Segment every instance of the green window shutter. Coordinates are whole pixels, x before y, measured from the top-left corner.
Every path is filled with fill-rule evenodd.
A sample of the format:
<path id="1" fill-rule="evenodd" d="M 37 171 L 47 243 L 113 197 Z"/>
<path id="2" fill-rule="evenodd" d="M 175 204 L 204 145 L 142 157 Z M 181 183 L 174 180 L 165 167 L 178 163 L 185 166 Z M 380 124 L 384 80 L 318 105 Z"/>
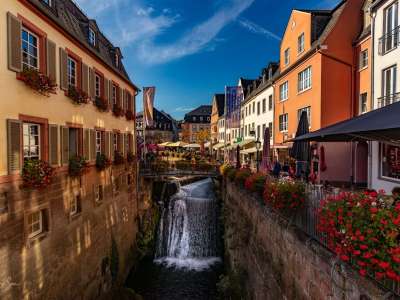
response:
<path id="1" fill-rule="evenodd" d="M 87 95 L 89 92 L 89 69 L 87 65 L 83 63 L 82 64 L 82 91 L 84 91 Z"/>
<path id="2" fill-rule="evenodd" d="M 7 15 L 7 20 L 8 42 L 8 67 L 11 71 L 18 72 L 22 72 L 22 43 L 21 39 L 22 25 L 21 21 L 15 16 L 8 12 Z"/>
<path id="3" fill-rule="evenodd" d="M 8 172 L 10 175 L 18 173 L 22 168 L 22 122 L 18 120 L 12 120 L 8 119 L 7 122 L 7 142 Z"/>
<path id="4" fill-rule="evenodd" d="M 89 159 L 90 155 L 90 148 L 89 144 L 90 138 L 90 130 L 88 129 L 84 129 L 83 149 L 83 154 L 86 159 Z"/>
<path id="5" fill-rule="evenodd" d="M 66 91 L 68 90 L 68 85 L 67 66 L 67 62 L 68 56 L 65 50 L 61 48 L 60 49 L 59 53 L 60 57 L 60 89 Z"/>
<path id="6" fill-rule="evenodd" d="M 59 144 L 58 140 L 59 130 L 58 125 L 50 124 L 49 127 L 49 161 L 51 165 L 58 166 L 59 164 L 59 153 L 58 144 Z"/>
<path id="7" fill-rule="evenodd" d="M 90 129 L 90 156 L 89 160 L 94 161 L 96 158 L 96 133 L 94 129 Z"/>
<path id="8" fill-rule="evenodd" d="M 69 128 L 64 126 L 62 126 L 60 130 L 61 132 L 61 159 L 62 165 L 68 165 L 69 161 Z"/>
<path id="9" fill-rule="evenodd" d="M 52 41 L 48 39 L 46 41 L 46 45 L 47 65 L 47 74 L 51 81 L 55 83 L 56 83 L 56 44 Z"/>

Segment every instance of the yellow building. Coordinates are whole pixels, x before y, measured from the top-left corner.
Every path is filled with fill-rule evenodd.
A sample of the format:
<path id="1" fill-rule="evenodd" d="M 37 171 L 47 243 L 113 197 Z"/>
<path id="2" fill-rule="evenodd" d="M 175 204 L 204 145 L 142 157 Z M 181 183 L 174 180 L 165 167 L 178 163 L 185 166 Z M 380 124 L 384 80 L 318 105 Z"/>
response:
<path id="1" fill-rule="evenodd" d="M 136 207 L 132 200 L 136 199 L 136 163 L 132 163 L 135 152 L 135 97 L 139 90 L 131 81 L 123 66 L 121 50 L 115 46 L 102 34 L 95 21 L 90 19 L 70 0 L 1 0 L 0 5 L 0 87 L 1 91 L 0 110 L 0 237 L 0 281 L 6 278 L 18 283 L 15 287 L 7 287 L 0 291 L 0 299 L 58 299 L 61 291 L 64 299 L 78 299 L 89 283 L 94 287 L 93 295 L 86 295 L 89 299 L 100 290 L 104 280 L 98 276 L 104 257 L 108 255 L 112 239 L 115 238 L 121 261 L 125 260 L 135 239 Z M 49 163 L 54 170 L 50 183 L 40 189 L 24 180 L 22 171 L 27 162 L 38 162 Z M 82 176 L 71 176 L 71 159 L 86 158 L 88 163 Z M 107 158 L 105 170 L 95 162 L 98 157 Z M 113 166 L 108 166 L 109 160 L 114 161 Z"/>

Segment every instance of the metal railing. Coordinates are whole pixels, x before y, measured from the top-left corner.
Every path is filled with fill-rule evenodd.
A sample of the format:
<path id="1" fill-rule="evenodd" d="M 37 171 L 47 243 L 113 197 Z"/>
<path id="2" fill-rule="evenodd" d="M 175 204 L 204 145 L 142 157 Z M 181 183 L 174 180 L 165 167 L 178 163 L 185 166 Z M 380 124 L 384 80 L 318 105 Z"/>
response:
<path id="1" fill-rule="evenodd" d="M 400 101 L 400 93 L 394 93 L 396 94 L 392 94 L 380 97 L 379 99 L 378 97 L 378 107 L 380 108 L 394 103 Z"/>
<path id="2" fill-rule="evenodd" d="M 392 50 L 397 48 L 400 42 L 400 26 L 398 26 L 395 28 L 390 32 L 386 34 L 379 39 L 379 55 L 384 55 Z"/>

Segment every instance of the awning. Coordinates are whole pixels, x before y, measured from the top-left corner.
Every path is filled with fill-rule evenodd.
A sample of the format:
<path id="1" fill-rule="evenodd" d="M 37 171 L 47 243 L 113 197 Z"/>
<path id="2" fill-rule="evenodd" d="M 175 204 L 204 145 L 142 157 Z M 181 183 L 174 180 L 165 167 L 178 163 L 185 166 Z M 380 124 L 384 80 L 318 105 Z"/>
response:
<path id="1" fill-rule="evenodd" d="M 252 138 L 251 140 L 245 140 L 241 142 L 236 144 L 236 146 L 243 147 L 248 146 L 252 143 L 256 143 L 255 142 Z"/>
<path id="2" fill-rule="evenodd" d="M 366 140 L 399 143 L 400 139 L 400 102 L 395 103 L 373 111 L 363 114 L 359 116 L 321 129 L 317 131 L 306 134 L 295 139 L 299 141 L 304 140 L 323 142 L 338 142 L 361 141 Z"/>
<path id="3" fill-rule="evenodd" d="M 224 143 L 218 143 L 214 145 L 213 148 L 214 150 L 218 150 L 224 147 Z"/>
<path id="4" fill-rule="evenodd" d="M 187 143 L 180 141 L 174 143 L 170 143 L 166 146 L 169 147 L 183 147 L 187 145 Z"/>
<path id="5" fill-rule="evenodd" d="M 253 147 L 248 149 L 242 150 L 239 152 L 242 154 L 247 154 L 256 153 L 257 151 L 256 147 Z"/>
<path id="6" fill-rule="evenodd" d="M 188 144 L 182 147 L 184 148 L 191 149 L 195 149 L 200 148 L 200 145 L 198 144 Z"/>

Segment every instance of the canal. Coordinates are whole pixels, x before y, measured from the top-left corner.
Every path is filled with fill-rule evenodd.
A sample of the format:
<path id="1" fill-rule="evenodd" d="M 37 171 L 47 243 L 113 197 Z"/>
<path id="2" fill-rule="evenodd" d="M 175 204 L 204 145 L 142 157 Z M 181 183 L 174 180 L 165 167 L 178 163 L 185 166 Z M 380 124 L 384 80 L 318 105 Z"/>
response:
<path id="1" fill-rule="evenodd" d="M 216 284 L 223 269 L 222 254 L 221 229 L 219 225 L 219 204 L 214 193 L 214 186 L 212 180 L 208 178 L 180 187 L 178 192 L 164 205 L 158 230 L 156 246 L 153 257 L 144 259 L 134 273 L 130 275 L 127 281 L 127 286 L 133 289 L 146 300 L 197 299 L 215 299 L 217 294 Z"/>

